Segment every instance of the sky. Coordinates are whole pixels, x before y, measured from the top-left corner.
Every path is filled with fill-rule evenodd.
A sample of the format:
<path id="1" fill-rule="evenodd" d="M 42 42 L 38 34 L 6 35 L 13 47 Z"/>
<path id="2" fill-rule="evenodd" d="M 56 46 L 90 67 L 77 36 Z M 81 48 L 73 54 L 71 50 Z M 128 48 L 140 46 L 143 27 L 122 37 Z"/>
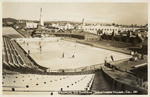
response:
<path id="1" fill-rule="evenodd" d="M 86 23 L 112 23 L 129 25 L 132 24 L 144 25 L 148 23 L 148 3 L 124 3 L 118 2 L 113 3 L 97 2 L 69 2 L 71 3 L 63 2 L 60 3 L 56 2 L 50 2 L 46 3 L 46 2 L 41 3 L 37 2 L 3 2 L 2 13 L 2 17 L 5 18 L 25 19 L 34 20 L 39 20 L 40 14 L 40 8 L 44 9 L 43 10 L 43 17 L 45 21 L 72 21 L 81 22 L 84 17 Z"/>

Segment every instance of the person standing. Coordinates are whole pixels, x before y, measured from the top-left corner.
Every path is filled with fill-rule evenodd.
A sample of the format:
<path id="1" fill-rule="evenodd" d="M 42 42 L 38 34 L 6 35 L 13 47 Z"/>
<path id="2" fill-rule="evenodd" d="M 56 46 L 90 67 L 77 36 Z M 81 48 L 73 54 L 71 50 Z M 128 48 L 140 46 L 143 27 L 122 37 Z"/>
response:
<path id="1" fill-rule="evenodd" d="M 42 48 L 41 44 L 40 47 L 40 53 L 41 55 Z"/>
<path id="2" fill-rule="evenodd" d="M 114 59 L 112 55 L 111 56 L 112 61 L 114 61 Z"/>
<path id="3" fill-rule="evenodd" d="M 30 50 L 28 50 L 28 54 L 30 54 Z"/>
<path id="4" fill-rule="evenodd" d="M 76 57 L 74 56 L 73 54 L 72 58 Z"/>
<path id="5" fill-rule="evenodd" d="M 105 57 L 104 62 L 105 62 L 104 65 L 107 66 L 107 57 Z"/>
<path id="6" fill-rule="evenodd" d="M 63 51 L 62 58 L 64 58 L 64 53 Z"/>

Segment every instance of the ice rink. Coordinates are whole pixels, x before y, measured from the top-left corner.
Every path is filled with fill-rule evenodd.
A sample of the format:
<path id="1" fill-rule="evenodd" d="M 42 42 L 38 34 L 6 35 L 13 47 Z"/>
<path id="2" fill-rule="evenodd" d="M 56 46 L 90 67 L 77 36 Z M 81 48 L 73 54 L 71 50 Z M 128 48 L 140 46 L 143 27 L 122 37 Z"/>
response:
<path id="1" fill-rule="evenodd" d="M 73 69 L 81 67 L 94 65 L 97 64 L 104 63 L 104 59 L 107 59 L 107 61 L 112 61 L 111 59 L 111 55 L 112 55 L 115 61 L 131 57 L 132 56 L 121 53 L 103 49 L 90 46 L 77 43 L 73 42 L 66 41 L 59 38 L 53 37 L 51 38 L 46 38 L 42 39 L 38 38 L 31 39 L 33 38 L 27 39 L 18 39 L 17 42 L 28 52 L 30 49 L 30 55 L 39 65 L 50 68 L 51 70 L 66 69 Z"/>

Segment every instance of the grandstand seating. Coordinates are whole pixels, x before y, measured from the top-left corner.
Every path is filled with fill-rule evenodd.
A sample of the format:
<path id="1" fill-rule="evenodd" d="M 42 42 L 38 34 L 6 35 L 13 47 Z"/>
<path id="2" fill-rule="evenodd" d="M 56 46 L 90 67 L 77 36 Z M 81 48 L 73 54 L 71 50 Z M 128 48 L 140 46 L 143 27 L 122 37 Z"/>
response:
<path id="1" fill-rule="evenodd" d="M 16 68 L 17 70 L 18 68 L 21 69 L 21 68 L 24 69 L 33 69 L 40 70 L 40 71 L 42 70 L 37 67 L 39 66 L 33 65 L 33 64 L 26 56 L 25 58 L 25 53 L 21 50 L 22 49 L 18 47 L 18 46 L 14 41 L 7 37 L 3 37 L 3 51 L 2 58 L 3 56 L 2 60 L 3 58 L 3 63 L 4 69 L 5 67 L 11 69 L 9 68 L 14 69 Z"/>
<path id="2" fill-rule="evenodd" d="M 23 92 L 28 91 L 46 91 L 86 91 L 90 90 L 91 86 L 93 82 L 94 76 L 94 74 L 75 75 L 47 75 L 29 74 L 14 74 L 12 75 L 3 75 L 3 90 L 6 91 L 25 91 Z"/>

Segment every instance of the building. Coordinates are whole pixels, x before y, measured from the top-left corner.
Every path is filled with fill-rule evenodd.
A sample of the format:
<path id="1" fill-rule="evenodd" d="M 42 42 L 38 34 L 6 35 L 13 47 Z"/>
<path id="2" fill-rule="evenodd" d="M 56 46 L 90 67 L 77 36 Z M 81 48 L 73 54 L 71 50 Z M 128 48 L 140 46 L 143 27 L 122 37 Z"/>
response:
<path id="1" fill-rule="evenodd" d="M 55 28 L 59 28 L 59 24 L 57 22 L 56 24 L 54 23 L 53 22 L 51 26 Z"/>
<path id="2" fill-rule="evenodd" d="M 94 34 L 98 34 L 98 30 L 101 30 L 103 34 L 104 33 L 105 33 L 109 35 L 114 31 L 115 34 L 118 34 L 119 28 L 114 26 L 106 25 L 97 24 L 95 25 L 85 25 L 83 28 L 84 31 L 90 32 Z"/>
<path id="3" fill-rule="evenodd" d="M 98 24 L 100 23 L 96 24 L 85 24 L 85 20 L 83 18 L 82 23 L 82 24 L 78 26 L 78 29 L 81 29 L 88 32 L 95 34 L 99 34 L 98 31 L 102 31 L 103 35 L 104 33 L 108 35 L 109 35 L 113 32 L 116 34 L 118 34 L 125 31 L 134 31 L 140 28 L 136 27 L 124 26 L 120 26 L 112 24 Z"/>
<path id="4" fill-rule="evenodd" d="M 55 23 L 57 24 L 53 23 L 52 26 L 52 27 L 57 28 L 63 30 L 74 29 L 74 26 L 71 24 L 67 22 L 68 23 Z"/>
<path id="5" fill-rule="evenodd" d="M 25 28 L 26 29 L 33 29 L 37 28 L 38 23 L 32 22 L 20 22 L 16 24 L 13 26 L 17 29 Z"/>
<path id="6" fill-rule="evenodd" d="M 31 22 L 26 22 L 26 28 L 37 28 L 38 24 L 39 23 Z"/>

